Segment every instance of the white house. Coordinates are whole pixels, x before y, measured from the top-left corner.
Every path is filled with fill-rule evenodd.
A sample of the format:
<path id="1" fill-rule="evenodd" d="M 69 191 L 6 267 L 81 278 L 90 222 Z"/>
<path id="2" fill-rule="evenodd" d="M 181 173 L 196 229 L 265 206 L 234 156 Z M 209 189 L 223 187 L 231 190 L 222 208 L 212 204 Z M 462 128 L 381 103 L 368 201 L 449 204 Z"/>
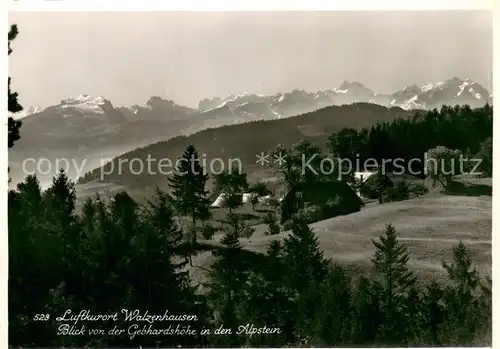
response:
<path id="1" fill-rule="evenodd" d="M 358 181 L 359 179 L 361 183 L 365 182 L 369 177 L 376 173 L 375 171 L 373 172 L 355 172 L 355 177 Z M 360 197 L 361 197 L 360 190 L 356 190 L 356 194 Z"/>
<path id="2" fill-rule="evenodd" d="M 226 194 L 225 193 L 221 193 L 217 198 L 211 205 L 211 207 L 218 208 L 223 207 L 226 196 Z M 242 193 L 241 196 L 241 203 L 243 204 L 248 203 L 251 201 L 252 193 Z"/>

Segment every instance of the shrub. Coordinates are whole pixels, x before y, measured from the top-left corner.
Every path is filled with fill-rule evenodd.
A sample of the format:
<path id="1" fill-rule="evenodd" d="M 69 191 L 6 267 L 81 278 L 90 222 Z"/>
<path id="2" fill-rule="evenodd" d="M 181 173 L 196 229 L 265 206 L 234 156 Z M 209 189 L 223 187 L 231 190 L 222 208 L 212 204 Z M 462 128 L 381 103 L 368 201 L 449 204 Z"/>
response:
<path id="1" fill-rule="evenodd" d="M 271 212 L 267 212 L 263 217 L 263 219 L 262 219 L 264 224 L 269 224 L 275 221 L 276 220 L 275 215 L 275 214 Z"/>
<path id="2" fill-rule="evenodd" d="M 212 225 L 208 223 L 207 223 L 202 226 L 202 237 L 207 240 L 208 240 L 212 239 L 214 235 L 218 230 L 217 228 Z"/>
<path id="3" fill-rule="evenodd" d="M 283 230 L 291 230 L 293 225 L 293 221 L 291 220 L 287 220 L 289 221 L 285 221 L 282 225 Z"/>
<path id="4" fill-rule="evenodd" d="M 250 202 L 252 205 L 252 209 L 255 210 L 255 207 L 259 202 L 260 197 L 259 194 L 255 193 L 252 193 L 250 198 Z"/>
<path id="5" fill-rule="evenodd" d="M 410 187 L 409 183 L 403 180 L 401 181 L 397 181 L 394 185 L 394 186 L 387 189 L 386 198 L 387 196 L 387 201 L 399 201 L 406 200 L 410 198 L 410 191 L 409 187 Z"/>
<path id="6" fill-rule="evenodd" d="M 258 182 L 249 188 L 249 192 L 257 194 L 259 196 L 265 196 L 269 194 L 271 194 L 271 192 L 267 187 L 265 183 L 261 182 Z"/>
<path id="7" fill-rule="evenodd" d="M 412 197 L 417 197 L 422 195 L 428 192 L 428 188 L 424 185 L 419 183 L 412 183 L 409 188 L 411 198 Z"/>
<path id="8" fill-rule="evenodd" d="M 442 146 L 438 146 L 427 151 L 427 159 L 425 165 L 426 174 L 432 179 L 434 183 L 440 183 L 443 187 L 445 191 L 450 184 L 454 175 L 457 174 L 457 169 L 459 162 L 459 158 L 462 153 L 457 149 L 452 149 Z"/>
<path id="9" fill-rule="evenodd" d="M 324 211 L 323 207 L 316 205 L 312 205 L 310 206 L 309 206 L 299 210 L 296 215 L 299 219 L 309 224 L 322 220 L 324 217 Z"/>
<path id="10" fill-rule="evenodd" d="M 269 235 L 276 235 L 280 233 L 280 227 L 277 221 L 273 223 L 268 225 L 269 231 Z"/>
<path id="11" fill-rule="evenodd" d="M 248 226 L 241 232 L 241 236 L 248 239 L 255 233 L 255 228 Z"/>
<path id="12" fill-rule="evenodd" d="M 263 221 L 268 227 L 268 231 L 264 234 L 267 235 L 276 235 L 280 233 L 280 227 L 278 223 L 278 220 L 276 215 L 272 213 L 268 213 L 263 217 Z"/>
<path id="13" fill-rule="evenodd" d="M 477 157 L 482 160 L 481 161 L 479 168 L 483 173 L 484 178 L 485 177 L 491 177 L 492 175 L 492 159 L 493 151 L 492 138 L 490 137 L 481 143 L 479 153 L 478 151 Z"/>
<path id="14" fill-rule="evenodd" d="M 361 196 L 362 196 L 369 199 L 377 199 L 379 195 L 377 187 L 376 178 L 375 179 L 376 173 L 365 180 L 360 186 L 360 192 Z"/>
<path id="15" fill-rule="evenodd" d="M 237 208 L 241 206 L 242 204 L 242 195 L 240 194 L 234 193 L 230 193 L 225 196 L 225 197 L 223 205 L 224 207 L 229 208 L 229 211 L 232 212 L 232 210 Z"/>

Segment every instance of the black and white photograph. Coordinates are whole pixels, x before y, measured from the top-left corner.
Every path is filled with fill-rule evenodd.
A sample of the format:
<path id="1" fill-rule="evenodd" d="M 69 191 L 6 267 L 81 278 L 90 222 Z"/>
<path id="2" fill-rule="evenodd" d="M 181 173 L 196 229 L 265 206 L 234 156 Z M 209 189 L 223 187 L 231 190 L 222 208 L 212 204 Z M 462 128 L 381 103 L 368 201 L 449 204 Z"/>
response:
<path id="1" fill-rule="evenodd" d="M 437 10 L 323 11 L 8 11 L 8 346 L 12 348 L 329 347 L 492 347 L 493 25 L 493 11 L 486 9 Z"/>

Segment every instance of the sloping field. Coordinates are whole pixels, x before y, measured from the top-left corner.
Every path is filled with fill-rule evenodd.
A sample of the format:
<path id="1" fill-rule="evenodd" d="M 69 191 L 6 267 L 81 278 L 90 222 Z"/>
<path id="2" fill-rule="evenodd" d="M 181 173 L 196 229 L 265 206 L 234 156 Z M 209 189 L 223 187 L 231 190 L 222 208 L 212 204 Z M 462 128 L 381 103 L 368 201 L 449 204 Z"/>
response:
<path id="1" fill-rule="evenodd" d="M 411 255 L 410 266 L 425 279 L 444 277 L 445 272 L 441 265 L 443 259 L 451 263 L 452 247 L 462 240 L 471 252 L 473 262 L 483 275 L 491 275 L 491 255 L 492 201 L 491 196 L 428 195 L 415 199 L 378 205 L 371 205 L 359 212 L 322 221 L 311 225 L 317 236 L 325 257 L 359 270 L 369 270 L 371 266 L 370 260 L 375 249 L 371 241 L 383 234 L 386 224 L 390 223 L 394 225 L 402 242 L 407 246 Z M 256 226 L 256 233 L 249 239 L 240 239 L 245 249 L 264 254 L 270 241 L 276 239 L 282 239 L 289 233 L 285 232 L 274 236 L 264 236 L 265 226 Z M 214 260 L 210 251 L 201 253 L 193 259 L 192 275 L 195 280 L 203 281 L 205 271 Z M 211 242 L 217 245 L 219 236 Z"/>

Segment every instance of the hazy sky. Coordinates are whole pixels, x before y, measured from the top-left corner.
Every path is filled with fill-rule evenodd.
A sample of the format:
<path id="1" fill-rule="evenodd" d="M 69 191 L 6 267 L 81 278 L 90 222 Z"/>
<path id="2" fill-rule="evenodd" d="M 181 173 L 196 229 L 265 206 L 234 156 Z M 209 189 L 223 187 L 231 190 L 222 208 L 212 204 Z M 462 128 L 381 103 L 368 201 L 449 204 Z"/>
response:
<path id="1" fill-rule="evenodd" d="M 9 22 L 18 24 L 20 33 L 12 45 L 14 51 L 9 58 L 9 71 L 13 89 L 20 93 L 20 101 L 25 107 L 57 104 L 61 99 L 82 94 L 99 95 L 111 100 L 115 105 L 143 104 L 152 95 L 170 98 L 181 104 L 197 106 L 199 99 L 245 92 L 269 94 L 298 88 L 311 91 L 336 87 L 344 80 L 357 80 L 378 92 L 391 92 L 409 84 L 435 82 L 455 76 L 474 79 L 490 89 L 490 75 L 492 71 L 492 13 L 484 11 L 427 11 L 409 12 L 226 12 L 222 13 L 168 12 L 10 12 Z"/>

